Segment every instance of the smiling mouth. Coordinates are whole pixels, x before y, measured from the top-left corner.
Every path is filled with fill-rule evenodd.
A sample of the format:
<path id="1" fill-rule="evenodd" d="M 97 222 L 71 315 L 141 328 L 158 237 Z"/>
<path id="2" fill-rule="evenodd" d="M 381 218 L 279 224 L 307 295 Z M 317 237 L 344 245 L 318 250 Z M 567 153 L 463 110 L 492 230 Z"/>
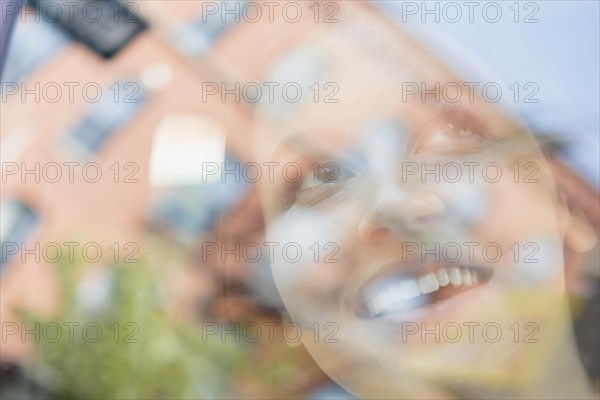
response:
<path id="1" fill-rule="evenodd" d="M 425 268 L 421 267 L 412 273 L 397 272 L 379 276 L 364 286 L 360 292 L 357 311 L 358 316 L 365 318 L 373 318 L 382 317 L 393 313 L 418 309 L 442 302 L 458 294 L 465 292 L 482 285 L 489 281 L 493 273 L 491 269 L 471 266 L 452 265 Z"/>

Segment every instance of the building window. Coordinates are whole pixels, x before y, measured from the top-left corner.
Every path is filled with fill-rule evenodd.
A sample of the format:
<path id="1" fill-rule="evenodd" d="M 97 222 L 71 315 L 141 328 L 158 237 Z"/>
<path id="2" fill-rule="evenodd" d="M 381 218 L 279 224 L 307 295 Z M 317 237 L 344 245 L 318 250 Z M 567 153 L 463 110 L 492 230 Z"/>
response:
<path id="1" fill-rule="evenodd" d="M 0 204 L 0 213 L 2 216 L 0 223 L 1 254 L 0 267 L 0 273 L 14 256 L 19 254 L 22 245 L 31 235 L 38 222 L 38 215 L 29 205 L 17 200 L 3 200 Z"/>
<path id="2" fill-rule="evenodd" d="M 50 59 L 54 57 L 71 42 L 67 35 L 54 24 L 47 22 L 42 19 L 37 23 L 31 16 L 31 21 L 15 24 L 15 31 L 12 35 L 3 75 L 3 81 L 18 83 L 26 79 L 28 75 L 35 71 L 40 66 Z"/>
<path id="3" fill-rule="evenodd" d="M 184 55 L 191 57 L 198 57 L 203 55 L 234 25 L 243 21 L 242 14 L 247 1 L 243 0 L 239 1 L 223 2 L 217 7 L 224 7 L 224 11 L 213 13 L 208 13 L 193 22 L 186 25 L 175 35 L 174 40 L 175 44 Z"/>
<path id="4" fill-rule="evenodd" d="M 113 135 L 136 115 L 144 105 L 147 96 L 141 85 L 135 82 L 120 82 L 102 90 L 102 94 L 99 101 L 93 104 L 90 110 L 76 126 L 69 133 L 65 138 L 64 144 L 84 158 L 90 158 L 99 153 L 102 147 L 108 140 Z"/>

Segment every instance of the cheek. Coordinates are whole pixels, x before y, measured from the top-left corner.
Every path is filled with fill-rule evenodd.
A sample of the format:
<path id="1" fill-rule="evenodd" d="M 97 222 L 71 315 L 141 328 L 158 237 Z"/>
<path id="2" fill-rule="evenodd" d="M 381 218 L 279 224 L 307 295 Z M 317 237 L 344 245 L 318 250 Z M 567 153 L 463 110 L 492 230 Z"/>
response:
<path id="1" fill-rule="evenodd" d="M 445 185 L 442 190 L 447 206 L 447 211 L 452 221 L 457 223 L 473 240 L 483 243 L 498 243 L 503 253 L 502 264 L 513 267 L 520 282 L 525 285 L 535 285 L 551 279 L 561 277 L 563 272 L 563 242 L 561 234 L 560 213 L 561 208 L 552 186 L 550 177 L 540 171 L 537 182 L 515 182 L 515 176 L 506 163 L 503 167 L 503 178 L 496 182 L 487 182 L 483 179 L 465 180 Z"/>
<path id="2" fill-rule="evenodd" d="M 473 214 L 480 214 L 473 230 L 478 241 L 488 243 L 494 242 L 499 244 L 503 252 L 502 264 L 515 271 L 511 276 L 519 286 L 529 287 L 552 282 L 562 282 L 564 265 L 563 250 L 557 200 L 549 186 L 539 183 L 513 183 L 512 178 L 480 186 L 479 192 L 473 191 L 470 195 L 487 199 L 479 213 L 474 211 Z M 467 201 L 476 211 L 478 204 L 473 199 Z"/>
<path id="3" fill-rule="evenodd" d="M 492 212 L 491 208 L 489 190 L 482 184 L 466 182 L 462 181 L 447 187 L 445 191 L 448 213 L 454 217 L 460 225 L 467 227 L 471 227 L 481 222 L 488 215 Z"/>
<path id="4" fill-rule="evenodd" d="M 515 175 L 514 165 L 510 161 L 497 159 L 493 160 L 482 159 L 470 164 L 477 164 L 470 172 L 464 167 L 460 180 L 456 182 L 442 181 L 441 191 L 447 206 L 447 215 L 451 221 L 473 233 L 481 239 L 500 241 L 518 241 L 529 240 L 533 236 L 541 236 L 545 233 L 558 231 L 557 210 L 558 204 L 551 177 L 540 167 L 534 181 L 529 175 L 526 180 L 521 170 L 519 175 Z M 543 165 L 540 161 L 536 161 L 536 165 Z"/>
<path id="5" fill-rule="evenodd" d="M 267 240 L 272 244 L 273 248 L 271 260 L 273 274 L 278 288 L 284 297 L 287 292 L 303 293 L 299 289 L 319 279 L 320 269 L 324 261 L 331 257 L 331 249 L 340 248 L 341 235 L 332 214 L 327 214 L 305 209 L 295 209 L 277 218 L 270 223 L 266 232 Z"/>
<path id="6" fill-rule="evenodd" d="M 525 242 L 535 236 L 543 236 L 547 234 L 559 234 L 559 229 L 556 199 L 542 185 L 521 183 L 517 184 L 510 182 L 499 182 L 494 184 L 488 184 L 488 190 L 490 201 L 489 211 L 482 231 L 486 232 L 493 238 L 504 241 L 512 241 Z"/>
<path id="7" fill-rule="evenodd" d="M 558 235 L 547 234 L 542 236 L 532 236 L 524 243 L 517 248 L 513 246 L 513 250 L 511 255 L 516 268 L 520 283 L 525 286 L 537 286 L 543 282 L 556 280 L 562 284 L 563 280 L 563 254 L 562 241 Z"/>

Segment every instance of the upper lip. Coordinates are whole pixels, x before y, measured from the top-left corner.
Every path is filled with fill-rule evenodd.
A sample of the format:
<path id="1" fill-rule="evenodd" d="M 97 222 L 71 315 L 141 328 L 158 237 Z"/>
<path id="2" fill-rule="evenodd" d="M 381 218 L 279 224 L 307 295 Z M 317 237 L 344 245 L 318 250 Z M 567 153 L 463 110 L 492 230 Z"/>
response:
<path id="1" fill-rule="evenodd" d="M 493 273 L 492 268 L 470 263 L 435 263 L 425 264 L 412 262 L 414 263 L 394 263 L 381 268 L 378 272 L 359 287 L 351 302 L 351 307 L 358 316 L 364 318 L 373 318 L 396 312 L 400 312 L 426 306 L 435 302 L 436 298 L 443 292 L 442 301 L 448 297 L 489 281 Z M 441 289 L 449 286 L 452 289 Z"/>

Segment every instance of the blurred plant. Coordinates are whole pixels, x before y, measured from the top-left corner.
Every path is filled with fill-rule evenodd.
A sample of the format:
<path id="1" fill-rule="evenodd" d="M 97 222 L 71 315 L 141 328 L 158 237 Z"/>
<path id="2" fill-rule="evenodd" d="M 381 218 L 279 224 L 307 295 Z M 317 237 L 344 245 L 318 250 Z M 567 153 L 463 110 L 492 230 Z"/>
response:
<path id="1" fill-rule="evenodd" d="M 175 320 L 167 314 L 160 288 L 161 269 L 147 261 L 140 260 L 137 264 L 88 267 L 82 262 L 63 262 L 56 264 L 63 298 L 61 313 L 50 318 L 20 309 L 20 314 L 30 330 L 37 323 L 47 331 L 36 345 L 38 358 L 27 366 L 28 375 L 47 387 L 56 398 L 67 399 L 98 398 L 103 399 L 214 398 L 229 397 L 231 372 L 246 356 L 248 344 L 222 341 L 218 336 L 203 338 L 196 322 Z M 62 332 L 60 337 L 54 333 L 58 324 Z"/>

